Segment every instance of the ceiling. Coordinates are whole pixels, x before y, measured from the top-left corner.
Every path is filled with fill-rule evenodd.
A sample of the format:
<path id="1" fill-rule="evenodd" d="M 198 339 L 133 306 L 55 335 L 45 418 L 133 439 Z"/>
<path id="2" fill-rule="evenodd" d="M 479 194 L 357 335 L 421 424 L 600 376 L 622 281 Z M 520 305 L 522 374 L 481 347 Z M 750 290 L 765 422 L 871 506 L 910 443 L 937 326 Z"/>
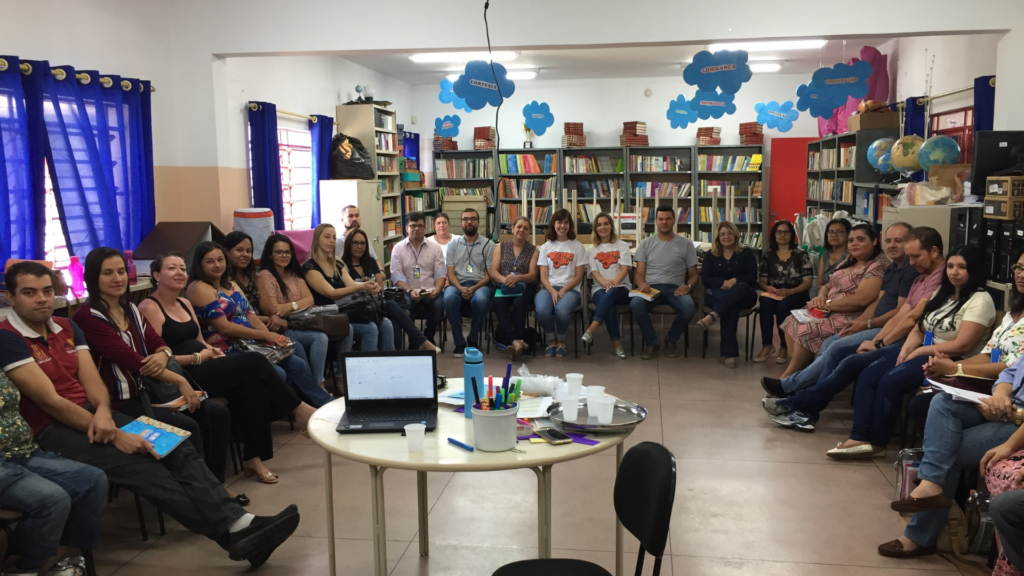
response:
<path id="1" fill-rule="evenodd" d="M 689 61 L 696 52 L 706 49 L 705 45 L 689 45 L 523 50 L 515 60 L 504 63 L 508 69 L 525 68 L 538 70 L 537 80 L 553 80 L 681 76 L 681 64 Z M 758 58 L 782 60 L 782 69 L 776 73 L 794 74 L 809 74 L 823 65 L 831 65 L 857 55 L 863 46 L 879 46 L 890 38 L 861 38 L 862 39 L 830 40 L 822 49 L 755 52 L 750 54 L 752 60 Z M 408 59 L 411 53 L 400 53 L 345 55 L 345 59 L 379 72 L 414 85 L 436 84 L 447 74 L 456 72 L 461 63 L 415 63 Z"/>

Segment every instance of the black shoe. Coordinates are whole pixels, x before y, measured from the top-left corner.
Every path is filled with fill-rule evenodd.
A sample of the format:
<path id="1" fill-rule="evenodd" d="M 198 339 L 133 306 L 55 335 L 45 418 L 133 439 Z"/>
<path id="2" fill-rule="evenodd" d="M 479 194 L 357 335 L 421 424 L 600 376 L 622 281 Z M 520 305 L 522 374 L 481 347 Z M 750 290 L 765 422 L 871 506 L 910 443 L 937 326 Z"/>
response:
<path id="1" fill-rule="evenodd" d="M 263 564 L 277 547 L 290 537 L 299 524 L 300 517 L 296 505 L 290 505 L 274 517 L 255 517 L 247 528 L 230 534 L 228 550 L 230 560 L 248 560 L 253 567 L 258 567 Z"/>
<path id="2" fill-rule="evenodd" d="M 467 339 L 467 346 L 470 347 L 475 348 L 479 350 L 481 348 L 480 347 L 477 341 L 475 341 Z"/>
<path id="3" fill-rule="evenodd" d="M 453 357 L 458 358 L 463 358 L 466 347 L 465 345 L 456 345 L 453 353 Z"/>
<path id="4" fill-rule="evenodd" d="M 237 503 L 242 506 L 246 506 L 250 504 L 250 499 L 244 494 L 238 494 L 232 499 Z"/>
<path id="5" fill-rule="evenodd" d="M 781 380 L 768 377 L 761 377 L 761 383 L 762 387 L 768 394 L 778 398 L 784 398 L 790 395 L 783 389 Z"/>

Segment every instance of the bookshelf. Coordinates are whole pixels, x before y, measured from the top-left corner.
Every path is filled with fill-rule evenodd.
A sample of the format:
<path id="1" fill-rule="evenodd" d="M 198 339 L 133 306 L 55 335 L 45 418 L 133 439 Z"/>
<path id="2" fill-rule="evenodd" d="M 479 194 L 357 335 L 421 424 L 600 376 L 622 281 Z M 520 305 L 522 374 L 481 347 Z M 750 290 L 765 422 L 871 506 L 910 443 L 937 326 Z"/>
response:
<path id="1" fill-rule="evenodd" d="M 433 224 L 433 216 L 440 211 L 438 199 L 439 195 L 439 188 L 420 188 L 418 189 L 404 189 L 401 196 L 401 215 L 402 229 L 404 230 L 407 223 L 407 217 L 409 213 L 419 211 L 424 213 L 426 217 L 426 235 L 431 235 L 434 233 Z"/>
<path id="2" fill-rule="evenodd" d="M 498 150 L 498 166 L 500 173 L 497 186 L 497 216 L 499 240 L 511 238 L 511 225 L 515 218 L 522 215 L 527 217 L 531 223 L 531 237 L 545 232 L 551 215 L 555 209 L 557 193 L 559 189 L 559 150 L 553 149 L 522 149 Z"/>
<path id="3" fill-rule="evenodd" d="M 696 173 L 694 188 L 691 231 L 693 239 L 710 243 L 717 224 L 722 221 L 730 221 L 736 224 L 741 234 L 741 242 L 750 247 L 758 254 L 762 251 L 767 232 L 768 221 L 765 217 L 765 210 L 768 205 L 768 194 L 763 181 L 763 164 L 755 170 L 751 169 L 751 159 L 758 155 L 763 159 L 763 145 L 700 145 L 695 148 L 694 166 Z"/>
<path id="4" fill-rule="evenodd" d="M 625 168 L 626 148 L 616 147 L 560 148 L 559 161 L 562 177 L 560 186 L 563 192 L 563 206 L 567 206 L 569 198 L 576 197 L 577 232 L 581 234 L 592 234 L 591 220 L 600 212 L 604 211 L 613 215 L 622 212 L 622 205 L 624 201 L 628 203 L 628 197 L 623 194 L 623 189 L 628 190 L 628 180 Z"/>
<path id="5" fill-rule="evenodd" d="M 694 204 L 693 191 L 695 187 L 694 148 L 689 146 L 679 147 L 627 147 L 627 178 L 631 188 L 630 197 L 631 209 L 637 216 L 637 241 L 656 232 L 654 220 L 656 208 L 662 204 L 670 204 L 676 216 L 675 232 L 692 238 L 692 209 Z"/>
<path id="6" fill-rule="evenodd" d="M 340 105 L 336 107 L 337 130 L 360 140 L 371 156 L 371 164 L 376 172 L 378 181 L 377 187 L 378 205 L 371 208 L 360 207 L 363 217 L 363 228 L 368 228 L 368 221 L 373 213 L 380 217 L 381 244 L 374 249 L 384 260 L 385 274 L 389 274 L 389 255 L 395 243 L 403 238 L 401 202 L 402 197 L 396 113 L 387 107 L 372 103 Z"/>
<path id="7" fill-rule="evenodd" d="M 809 218 L 816 215 L 832 216 L 836 211 L 845 210 L 855 219 L 874 224 L 880 221 L 881 209 L 888 204 L 888 197 L 879 191 L 885 188 L 875 185 L 883 182 L 883 176 L 867 163 L 867 148 L 876 140 L 887 137 L 898 138 L 898 129 L 873 129 L 832 136 L 808 143 L 806 202 L 805 214 Z"/>
<path id="8" fill-rule="evenodd" d="M 435 151 L 433 155 L 435 172 L 435 182 L 438 186 L 441 209 L 450 210 L 452 234 L 461 234 L 460 215 L 454 212 L 457 205 L 459 213 L 467 205 L 477 209 L 481 216 L 480 233 L 489 237 L 495 229 L 494 221 L 497 180 L 495 166 L 497 151 L 493 150 L 469 150 Z M 460 202 L 460 198 L 470 203 Z"/>

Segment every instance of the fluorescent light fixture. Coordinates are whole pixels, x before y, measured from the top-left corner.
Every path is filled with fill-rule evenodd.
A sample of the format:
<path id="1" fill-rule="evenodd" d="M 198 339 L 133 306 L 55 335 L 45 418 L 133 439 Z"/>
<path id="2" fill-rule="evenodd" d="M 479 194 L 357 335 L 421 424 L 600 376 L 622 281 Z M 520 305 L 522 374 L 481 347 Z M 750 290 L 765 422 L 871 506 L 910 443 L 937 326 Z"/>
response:
<path id="1" fill-rule="evenodd" d="M 817 49 L 822 47 L 829 41 L 822 39 L 814 39 L 810 40 L 792 40 L 753 42 L 723 43 L 709 45 L 708 49 L 712 52 L 723 50 L 744 50 L 748 52 L 780 51 L 785 50 Z"/>
<path id="2" fill-rule="evenodd" d="M 775 72 L 779 71 L 781 68 L 781 64 L 777 63 L 753 63 L 748 65 L 752 72 L 758 73 Z"/>
<path id="3" fill-rule="evenodd" d="M 468 62 L 474 60 L 492 60 L 498 62 L 510 61 L 515 59 L 519 55 L 515 52 L 511 51 L 496 51 L 492 53 L 484 52 L 447 52 L 425 53 L 414 54 L 408 57 L 411 61 L 418 63 L 435 63 Z"/>
<path id="4" fill-rule="evenodd" d="M 530 80 L 536 78 L 537 74 L 537 70 L 511 70 L 507 72 L 507 78 L 511 80 Z M 446 74 L 446 76 L 450 81 L 455 82 L 461 75 L 461 73 Z"/>

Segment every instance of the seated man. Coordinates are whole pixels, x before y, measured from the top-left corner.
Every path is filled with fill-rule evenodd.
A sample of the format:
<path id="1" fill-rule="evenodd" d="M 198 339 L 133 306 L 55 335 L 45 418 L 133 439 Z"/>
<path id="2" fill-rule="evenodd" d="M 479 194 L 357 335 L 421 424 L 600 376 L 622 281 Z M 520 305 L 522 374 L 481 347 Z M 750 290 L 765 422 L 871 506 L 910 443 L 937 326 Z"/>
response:
<path id="1" fill-rule="evenodd" d="M 495 245 L 491 240 L 478 235 L 479 215 L 473 208 L 466 208 L 461 215 L 461 225 L 464 235 L 447 246 L 447 266 L 449 285 L 444 292 L 444 309 L 451 327 L 455 346 L 453 357 L 463 357 L 467 342 L 462 333 L 462 313 L 469 310 L 472 318 L 468 339 L 468 346 L 479 348 L 479 336 L 485 319 L 489 312 L 492 295 L 488 270 L 490 266 Z"/>
<path id="2" fill-rule="evenodd" d="M 410 313 L 413 318 L 427 318 L 427 323 L 424 335 L 431 343 L 444 313 L 442 294 L 447 273 L 444 255 L 439 245 L 425 241 L 425 216 L 423 212 L 413 212 L 407 215 L 406 224 L 408 237 L 397 244 L 392 251 L 391 262 L 392 279 L 398 287 L 404 289 Z"/>
<path id="3" fill-rule="evenodd" d="M 914 327 L 928 300 L 940 285 L 945 269 L 945 261 L 942 255 L 943 243 L 941 236 L 934 228 L 918 227 L 909 233 L 905 247 L 909 262 L 918 272 L 904 305 L 893 319 L 872 339 L 863 340 L 854 354 L 842 358 L 837 356 L 825 366 L 819 379 L 814 385 L 786 398 L 765 398 L 761 404 L 771 419 L 782 426 L 807 431 L 814 431 L 814 424 L 833 397 L 857 379 L 863 371 L 872 366 L 878 370 L 884 365 L 894 368 L 904 340 Z"/>
<path id="4" fill-rule="evenodd" d="M 62 557 L 65 546 L 73 546 L 85 551 L 95 549 L 99 541 L 101 517 L 107 495 L 107 478 L 101 470 L 39 449 L 28 423 L 22 418 L 18 408 L 20 397 L 18 390 L 4 373 L 0 370 L 0 452 L 6 457 L 0 461 L 0 509 L 16 511 L 25 515 L 11 534 L 10 553 L 17 558 L 7 574 L 21 573 L 30 574 L 46 573 Z M 51 571 L 50 574 L 64 574 L 64 571 Z"/>
<path id="5" fill-rule="evenodd" d="M 646 294 L 652 294 L 652 288 L 661 292 L 649 301 L 638 297 L 631 298 L 630 304 L 633 316 L 640 328 L 646 348 L 641 357 L 646 360 L 657 358 L 659 350 L 658 340 L 649 311 L 660 304 L 668 304 L 675 310 L 676 315 L 665 338 L 666 357 L 674 358 L 678 356 L 677 342 L 682 336 L 695 312 L 695 305 L 690 295 L 697 281 L 697 257 L 692 241 L 673 233 L 675 214 L 671 207 L 662 205 L 657 208 L 655 222 L 658 231 L 657 235 L 647 237 L 640 242 L 633 260 L 636 266 L 635 277 L 637 289 Z"/>
<path id="6" fill-rule="evenodd" d="M 120 430 L 133 419 L 111 409 L 108 392 L 98 373 L 81 330 L 70 320 L 53 317 L 54 296 L 51 273 L 39 263 L 25 262 L 10 267 L 4 277 L 13 309 L 0 325 L 0 365 L 21 392 L 21 412 L 42 448 L 105 471 L 108 479 L 145 498 L 188 529 L 208 537 L 229 552 L 231 560 L 247 560 L 255 567 L 261 566 L 298 525 L 300 515 L 293 504 L 274 517 L 256 517 L 245 512 L 209 470 L 190 442 L 184 442 L 160 460 L 147 439 Z"/>
<path id="7" fill-rule="evenodd" d="M 784 397 L 815 384 L 823 373 L 830 373 L 824 368 L 834 369 L 836 364 L 856 351 L 864 340 L 873 340 L 882 329 L 902 308 L 918 273 L 908 260 L 904 248 L 906 237 L 913 227 L 904 221 L 890 225 L 886 231 L 884 240 L 886 253 L 892 262 L 886 270 L 882 283 L 882 289 L 876 301 L 857 318 L 846 325 L 838 334 L 831 336 L 824 341 L 813 363 L 807 367 L 781 379 L 762 377 L 761 385 L 768 394 L 778 397 Z"/>

